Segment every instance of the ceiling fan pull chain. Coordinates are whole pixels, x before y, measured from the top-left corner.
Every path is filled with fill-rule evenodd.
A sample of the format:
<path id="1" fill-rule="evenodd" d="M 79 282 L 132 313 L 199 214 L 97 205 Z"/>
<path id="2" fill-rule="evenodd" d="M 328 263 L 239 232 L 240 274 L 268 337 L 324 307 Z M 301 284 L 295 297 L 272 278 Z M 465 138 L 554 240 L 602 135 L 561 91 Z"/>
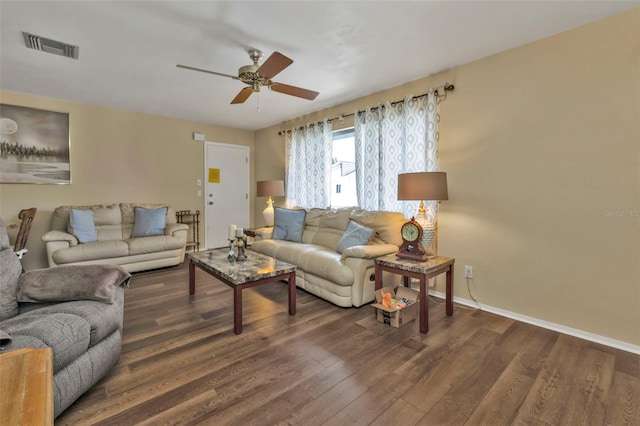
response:
<path id="1" fill-rule="evenodd" d="M 259 93 L 260 92 L 256 93 L 256 112 L 258 113 L 260 112 L 259 99 Z"/>

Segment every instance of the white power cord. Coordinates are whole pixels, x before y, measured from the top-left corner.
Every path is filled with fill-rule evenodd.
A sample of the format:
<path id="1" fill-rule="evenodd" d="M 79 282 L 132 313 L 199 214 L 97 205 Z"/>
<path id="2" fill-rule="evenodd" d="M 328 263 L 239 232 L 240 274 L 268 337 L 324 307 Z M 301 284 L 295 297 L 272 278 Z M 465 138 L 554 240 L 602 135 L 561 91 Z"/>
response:
<path id="1" fill-rule="evenodd" d="M 480 304 L 474 295 L 472 294 L 470 286 L 470 278 L 466 278 L 468 292 L 470 297 L 477 305 L 479 309 L 482 309 Z"/>

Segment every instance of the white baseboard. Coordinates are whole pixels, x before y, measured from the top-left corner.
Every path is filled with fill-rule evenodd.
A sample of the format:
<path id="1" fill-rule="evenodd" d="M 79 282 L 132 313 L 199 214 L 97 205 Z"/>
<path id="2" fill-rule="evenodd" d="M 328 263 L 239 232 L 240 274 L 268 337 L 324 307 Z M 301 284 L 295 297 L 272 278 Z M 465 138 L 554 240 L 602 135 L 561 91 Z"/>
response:
<path id="1" fill-rule="evenodd" d="M 460 304 L 505 317 L 551 330 L 618 349 L 640 355 L 640 346 L 596 334 L 535 318 L 480 303 L 475 303 L 474 301 L 454 296 L 454 302 Z M 445 293 L 429 289 L 429 295 L 445 300 Z"/>

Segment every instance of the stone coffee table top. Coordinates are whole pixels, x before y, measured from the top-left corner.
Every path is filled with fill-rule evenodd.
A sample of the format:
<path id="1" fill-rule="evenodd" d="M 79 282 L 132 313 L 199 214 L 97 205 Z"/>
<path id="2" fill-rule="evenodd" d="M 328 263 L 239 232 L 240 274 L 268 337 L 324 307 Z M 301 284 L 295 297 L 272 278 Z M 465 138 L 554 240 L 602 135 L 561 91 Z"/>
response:
<path id="1" fill-rule="evenodd" d="M 241 284 L 278 276 L 295 271 L 296 266 L 259 253 L 248 250 L 246 251 L 247 259 L 243 261 L 229 262 L 227 258 L 229 248 L 223 248 L 191 253 L 187 253 L 190 260 L 200 268 L 217 277 L 221 278 L 230 283 L 235 284 Z"/>

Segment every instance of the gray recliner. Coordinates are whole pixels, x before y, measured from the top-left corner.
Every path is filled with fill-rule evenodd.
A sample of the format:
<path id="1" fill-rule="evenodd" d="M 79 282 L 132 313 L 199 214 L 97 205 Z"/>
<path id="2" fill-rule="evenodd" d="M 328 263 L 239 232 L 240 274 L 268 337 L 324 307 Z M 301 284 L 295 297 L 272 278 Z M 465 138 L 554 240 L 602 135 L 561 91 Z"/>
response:
<path id="1" fill-rule="evenodd" d="M 120 284 L 127 282 L 131 275 L 122 270 L 126 277 L 125 281 L 114 283 L 115 290 L 111 294 L 114 303 L 106 303 L 94 300 L 76 300 L 60 302 L 18 302 L 18 292 L 21 279 L 21 263 L 9 245 L 9 239 L 4 224 L 0 217 L 0 331 L 9 335 L 11 343 L 4 351 L 8 351 L 28 347 L 37 348 L 48 347 L 52 348 L 53 356 L 54 416 L 58 416 L 78 398 L 107 374 L 118 361 L 121 351 L 121 340 L 123 321 L 124 289 Z M 24 276 L 35 272 L 39 273 L 38 280 L 50 282 L 69 274 L 69 270 L 58 268 L 26 272 Z M 85 295 L 79 294 L 78 298 L 83 299 Z M 108 267 L 120 268 L 112 265 Z"/>

